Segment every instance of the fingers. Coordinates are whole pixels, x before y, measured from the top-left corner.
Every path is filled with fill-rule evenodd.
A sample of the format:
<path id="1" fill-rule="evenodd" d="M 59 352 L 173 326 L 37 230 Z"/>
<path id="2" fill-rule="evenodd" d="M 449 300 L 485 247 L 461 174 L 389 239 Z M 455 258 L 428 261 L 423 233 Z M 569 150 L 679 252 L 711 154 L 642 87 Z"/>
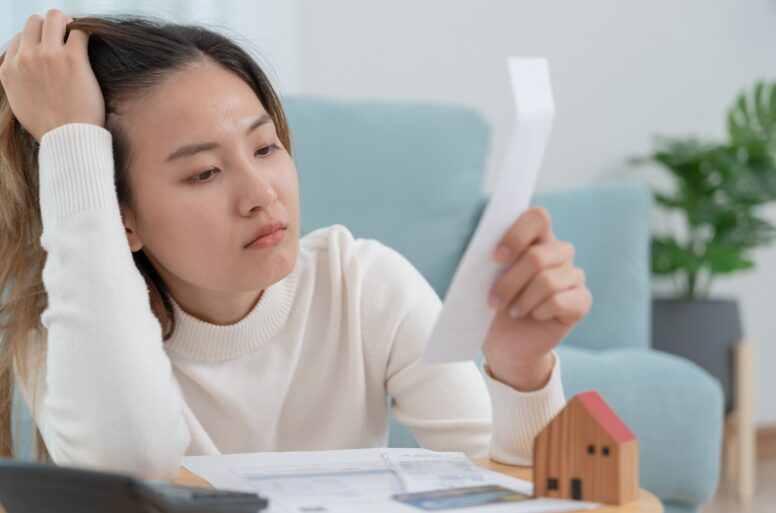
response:
<path id="1" fill-rule="evenodd" d="M 63 12 L 57 9 L 50 9 L 45 16 L 42 29 L 41 44 L 43 48 L 57 49 L 63 47 L 67 21 Z"/>
<path id="2" fill-rule="evenodd" d="M 16 34 L 10 41 L 2 62 L 7 62 L 14 58 L 23 48 L 30 50 L 39 46 L 47 48 L 59 48 L 63 46 L 67 23 L 72 22 L 73 18 L 65 16 L 63 12 L 57 9 L 51 9 L 46 12 L 45 18 L 38 15 L 32 15 L 28 18 L 22 31 Z"/>
<path id="3" fill-rule="evenodd" d="M 73 21 L 72 17 L 67 16 L 61 11 L 57 9 L 51 9 L 46 12 L 45 18 L 37 14 L 32 15 L 28 18 L 22 31 L 15 36 L 11 41 L 5 55 L 5 59 L 8 60 L 13 57 L 23 48 L 32 49 L 38 46 L 53 48 L 61 47 L 64 43 L 64 38 L 67 24 Z"/>
<path id="4" fill-rule="evenodd" d="M 534 277 L 525 289 L 509 307 L 508 312 L 511 317 L 522 317 L 532 313 L 534 309 L 556 294 L 577 287 L 582 287 L 585 283 L 585 275 L 582 269 L 568 265 L 544 270 L 534 276 Z"/>
<path id="5" fill-rule="evenodd" d="M 3 63 L 11 60 L 18 52 L 21 40 L 21 33 L 17 33 L 12 39 L 9 43 L 8 47 L 5 53 L 3 59 Z"/>
<path id="6" fill-rule="evenodd" d="M 585 287 L 571 289 L 555 294 L 546 300 L 533 310 L 532 314 L 535 319 L 539 321 L 544 321 L 555 318 L 567 324 L 574 324 L 586 316 L 590 309 L 593 303 L 591 292 Z"/>
<path id="7" fill-rule="evenodd" d="M 12 112 L 20 124 L 36 141 L 40 142 L 44 134 L 64 124 L 78 122 L 105 126 L 105 107 L 100 88 L 89 62 L 86 50 L 87 33 L 75 30 L 67 48 L 64 41 L 69 17 L 57 10 L 49 10 L 44 17 L 33 15 L 28 18 L 20 34 L 12 40 L 10 58 L 5 58 L 0 66 L 0 81 Z M 76 56 L 72 50 L 79 50 Z"/>
<path id="8" fill-rule="evenodd" d="M 78 29 L 72 29 L 69 33 L 65 46 L 66 50 L 75 54 L 79 54 L 83 55 L 87 53 L 87 50 L 89 35 L 88 33 Z"/>
<path id="9" fill-rule="evenodd" d="M 536 274 L 545 269 L 561 266 L 573 260 L 574 256 L 574 245 L 564 241 L 555 240 L 541 244 L 535 244 L 526 250 L 509 270 L 501 276 L 493 288 L 489 298 L 490 305 L 497 309 L 501 309 L 513 301 L 515 297 L 519 296 Z"/>
<path id="10" fill-rule="evenodd" d="M 500 263 L 506 263 L 520 256 L 526 249 L 536 242 L 546 242 L 554 239 L 551 228 L 551 221 L 549 213 L 542 207 L 537 206 L 526 210 L 510 228 L 502 238 L 493 253 L 494 260 Z"/>
<path id="11" fill-rule="evenodd" d="M 33 15 L 28 18 L 22 31 L 21 40 L 19 51 L 20 52 L 24 51 L 24 49 L 33 49 L 40 44 L 44 18 L 38 15 Z"/>

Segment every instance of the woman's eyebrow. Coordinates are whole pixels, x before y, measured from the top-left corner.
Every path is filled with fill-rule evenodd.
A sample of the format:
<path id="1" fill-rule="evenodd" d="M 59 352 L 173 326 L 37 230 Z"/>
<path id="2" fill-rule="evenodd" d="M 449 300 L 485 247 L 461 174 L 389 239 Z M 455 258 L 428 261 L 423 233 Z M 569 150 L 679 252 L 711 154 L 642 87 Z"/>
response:
<path id="1" fill-rule="evenodd" d="M 177 158 L 187 157 L 203 151 L 208 151 L 218 147 L 218 143 L 214 142 L 209 142 L 205 143 L 200 143 L 182 146 L 177 149 L 166 158 L 164 162 L 168 162 Z M 254 121 L 248 128 L 246 131 L 246 136 L 261 126 L 269 122 L 271 119 L 269 115 L 265 113 Z"/>

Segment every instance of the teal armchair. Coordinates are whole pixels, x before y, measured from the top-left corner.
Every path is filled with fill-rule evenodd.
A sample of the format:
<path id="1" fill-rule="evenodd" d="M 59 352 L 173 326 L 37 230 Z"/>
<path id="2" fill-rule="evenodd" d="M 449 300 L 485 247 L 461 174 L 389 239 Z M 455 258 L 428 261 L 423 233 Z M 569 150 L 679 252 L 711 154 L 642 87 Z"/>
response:
<path id="1" fill-rule="evenodd" d="M 584 269 L 595 301 L 589 315 L 575 327 L 558 349 L 566 397 L 586 389 L 598 390 L 636 434 L 640 444 L 640 485 L 662 499 L 668 512 L 690 512 L 711 498 L 717 486 L 722 424 L 722 393 L 719 383 L 689 361 L 650 349 L 649 226 L 652 198 L 646 186 L 611 184 L 582 189 L 536 194 L 533 202 L 550 210 L 555 235 L 576 245 L 576 264 Z M 293 138 L 293 153 L 299 171 L 302 233 L 340 222 L 358 237 L 375 238 L 405 254 L 443 298 L 457 264 L 486 204 L 481 192 L 490 129 L 477 113 L 461 107 L 415 103 L 351 102 L 295 96 L 284 100 Z M 14 414 L 20 458 L 30 458 L 30 427 L 29 413 L 17 396 Z M 390 446 L 417 446 L 409 431 L 391 419 Z"/>

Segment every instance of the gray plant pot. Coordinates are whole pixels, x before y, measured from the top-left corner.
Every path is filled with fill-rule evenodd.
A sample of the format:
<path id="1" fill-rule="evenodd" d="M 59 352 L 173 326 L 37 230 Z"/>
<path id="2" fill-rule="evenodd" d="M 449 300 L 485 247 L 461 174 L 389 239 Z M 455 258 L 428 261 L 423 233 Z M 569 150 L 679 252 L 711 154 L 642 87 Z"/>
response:
<path id="1" fill-rule="evenodd" d="M 732 368 L 733 347 L 742 337 L 742 332 L 738 302 L 732 299 L 715 299 L 687 300 L 663 298 L 652 298 L 652 343 L 654 348 L 684 357 L 694 362 L 720 380 L 725 394 L 725 412 L 730 412 L 733 405 L 733 387 Z"/>

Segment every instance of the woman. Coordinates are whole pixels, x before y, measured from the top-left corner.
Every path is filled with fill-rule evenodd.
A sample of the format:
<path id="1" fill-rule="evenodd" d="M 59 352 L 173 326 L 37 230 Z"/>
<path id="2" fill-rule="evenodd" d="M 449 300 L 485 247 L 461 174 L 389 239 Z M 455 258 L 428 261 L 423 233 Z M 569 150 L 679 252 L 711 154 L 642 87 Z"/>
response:
<path id="1" fill-rule="evenodd" d="M 278 98 L 258 65 L 231 40 L 199 27 L 172 25 L 136 18 L 70 18 L 54 9 L 31 18 L 9 44 L 0 67 L 0 285 L 5 291 L 2 312 L 5 341 L 0 369 L 3 455 L 11 455 L 10 396 L 17 381 L 38 427 L 41 456 L 55 462 L 120 471 L 151 479 L 171 479 L 184 455 L 371 447 L 387 443 L 387 395 L 397 419 L 411 428 L 422 447 L 529 465 L 533 436 L 565 404 L 554 347 L 588 311 L 592 301 L 581 270 L 573 265 L 573 246 L 554 238 L 546 211 L 533 207 L 517 219 L 493 254 L 497 261 L 511 264 L 493 288 L 491 306 L 499 310 L 482 345 L 486 361 L 482 375 L 472 362 L 425 366 L 418 361 L 442 304 L 431 287 L 403 256 L 374 240 L 355 240 L 345 227 L 334 225 L 299 238 L 298 186 L 288 127 Z"/>

